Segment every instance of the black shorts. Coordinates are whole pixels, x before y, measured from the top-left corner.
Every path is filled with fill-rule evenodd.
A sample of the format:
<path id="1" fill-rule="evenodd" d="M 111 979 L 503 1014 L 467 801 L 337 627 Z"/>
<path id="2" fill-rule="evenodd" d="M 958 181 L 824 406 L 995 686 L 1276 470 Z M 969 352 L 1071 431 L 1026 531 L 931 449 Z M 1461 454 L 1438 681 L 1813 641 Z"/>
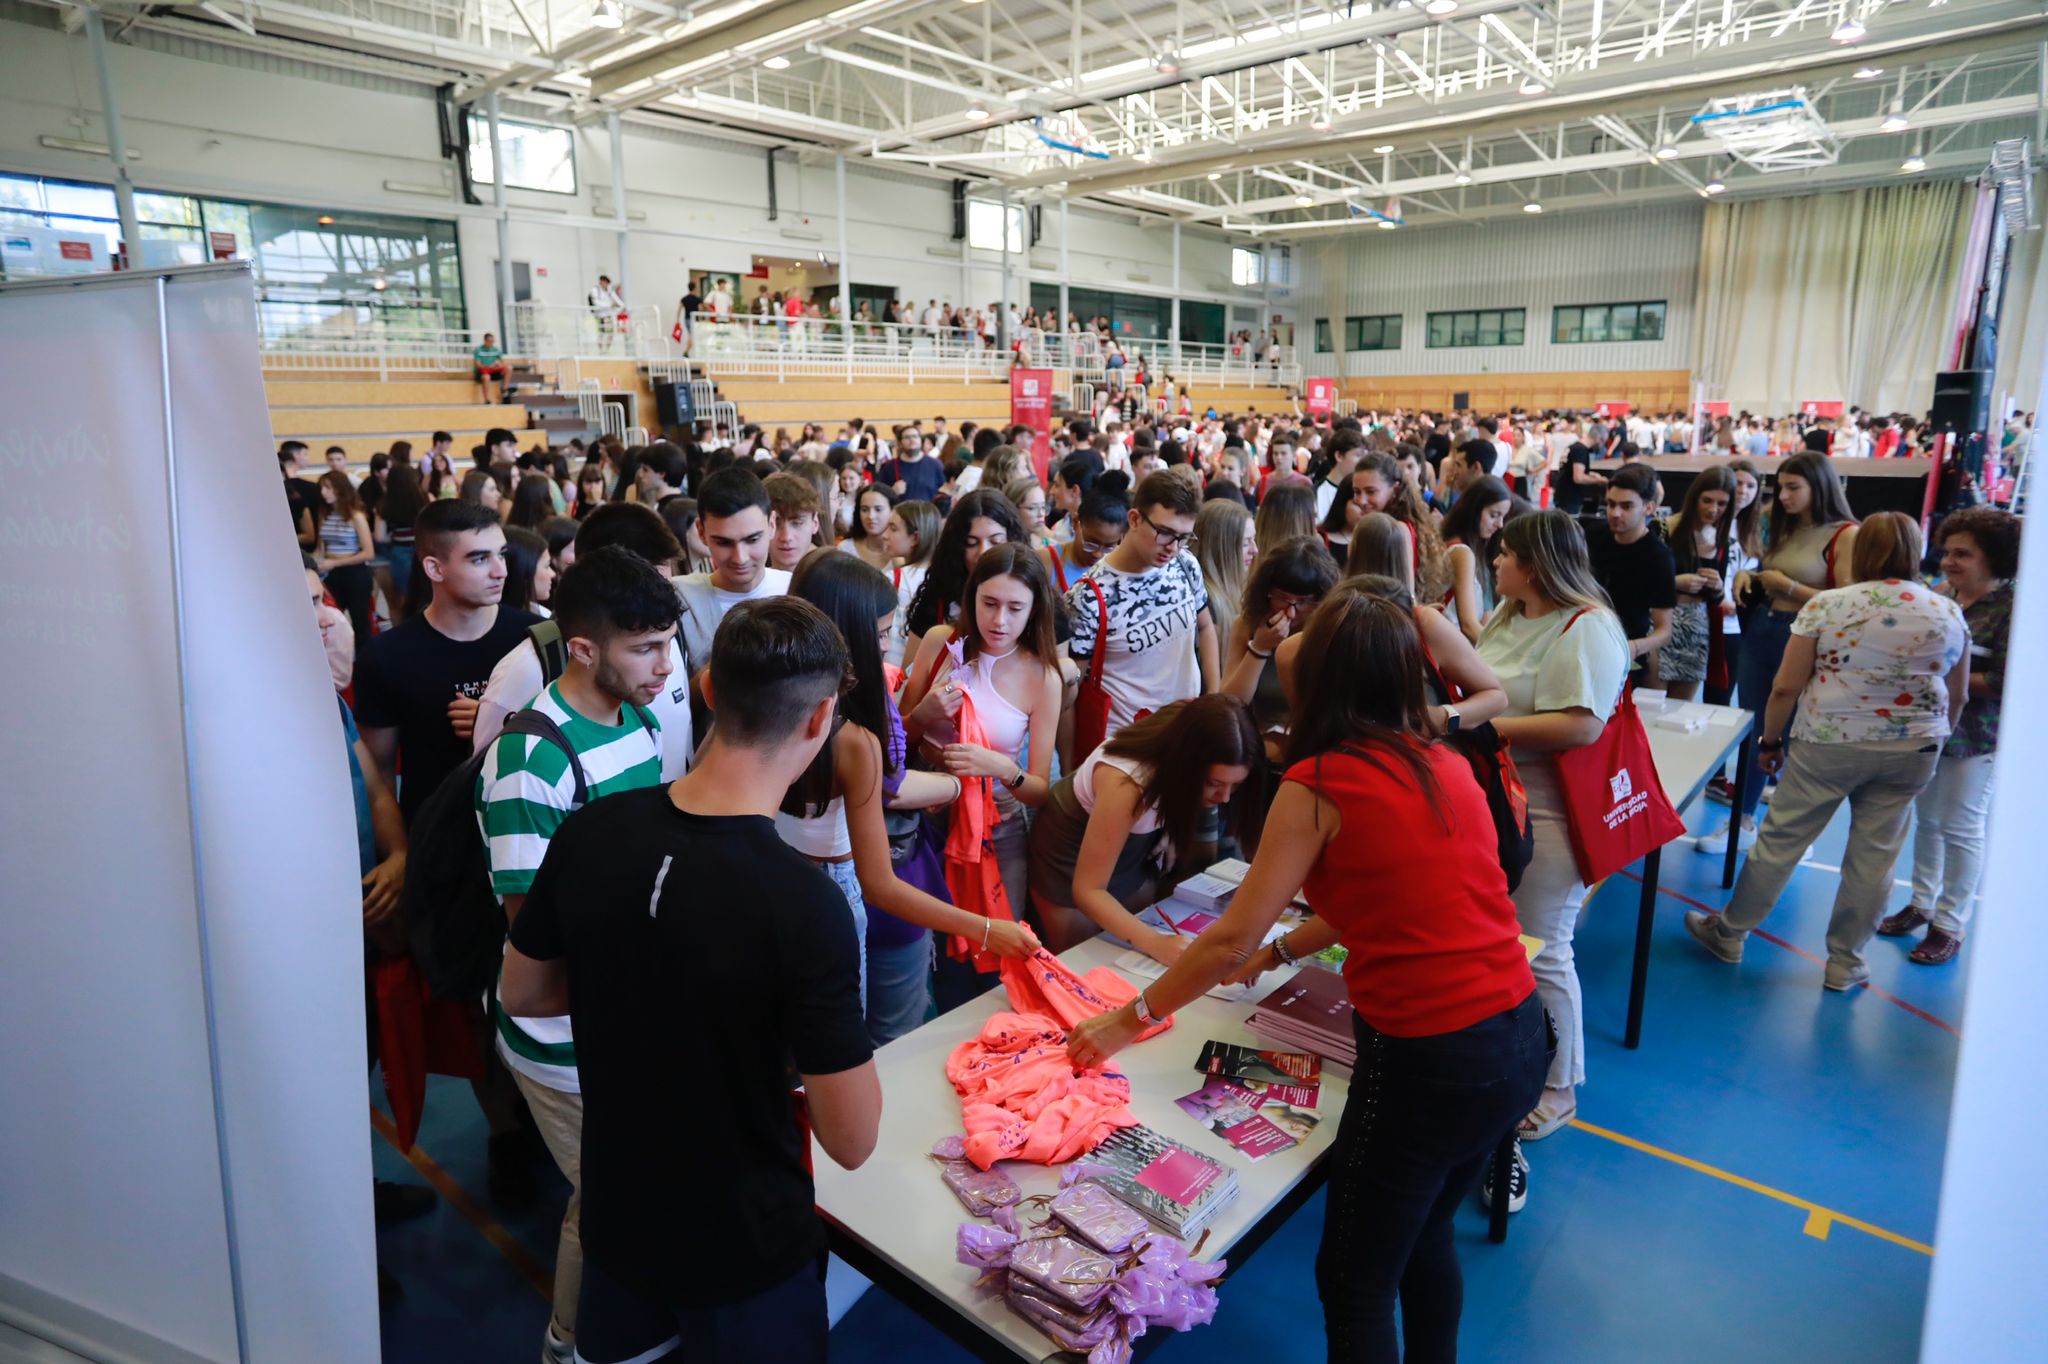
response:
<path id="1" fill-rule="evenodd" d="M 715 1308 L 672 1306 L 624 1285 L 595 1261 L 586 1259 L 578 1306 L 576 1357 L 579 1364 L 650 1364 L 662 1360 L 700 1364 L 826 1364 L 829 1334 L 823 1255 L 790 1277 L 750 1298 Z"/>

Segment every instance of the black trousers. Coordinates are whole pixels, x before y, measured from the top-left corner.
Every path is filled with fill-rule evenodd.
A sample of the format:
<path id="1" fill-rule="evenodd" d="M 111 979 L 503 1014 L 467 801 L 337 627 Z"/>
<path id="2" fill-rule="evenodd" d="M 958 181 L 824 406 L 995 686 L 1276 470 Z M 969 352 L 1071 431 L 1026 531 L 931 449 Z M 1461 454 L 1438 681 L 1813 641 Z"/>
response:
<path id="1" fill-rule="evenodd" d="M 1456 1032 L 1421 1038 L 1391 1038 L 1357 1018 L 1358 1061 L 1331 1162 L 1324 1233 L 1314 1272 L 1325 1316 L 1329 1360 L 1380 1364 L 1453 1364 L 1463 1292 L 1452 1218 L 1505 1133 L 1534 1107 L 1543 1087 L 1553 1043 L 1534 990 L 1520 1005 Z M 1396 1336 L 1395 1309 L 1398 1300 L 1405 1351 Z"/>

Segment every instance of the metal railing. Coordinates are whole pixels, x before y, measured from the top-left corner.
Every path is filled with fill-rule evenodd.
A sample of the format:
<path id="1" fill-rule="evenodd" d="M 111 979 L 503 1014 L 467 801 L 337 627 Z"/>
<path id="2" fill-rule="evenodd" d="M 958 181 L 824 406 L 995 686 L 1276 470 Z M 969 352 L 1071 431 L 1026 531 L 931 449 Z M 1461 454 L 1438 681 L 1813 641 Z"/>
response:
<path id="1" fill-rule="evenodd" d="M 264 364 L 272 369 L 314 371 L 343 370 L 384 377 L 425 372 L 469 371 L 473 366 L 472 353 L 478 342 L 473 333 L 459 330 L 369 330 L 322 330 L 265 337 L 262 342 Z"/>
<path id="2" fill-rule="evenodd" d="M 659 306 L 631 304 L 622 316 L 615 310 L 596 310 L 588 306 L 552 304 L 529 300 L 513 303 L 507 311 L 507 352 L 544 358 L 655 360 L 676 358 L 680 353 L 663 324 Z"/>

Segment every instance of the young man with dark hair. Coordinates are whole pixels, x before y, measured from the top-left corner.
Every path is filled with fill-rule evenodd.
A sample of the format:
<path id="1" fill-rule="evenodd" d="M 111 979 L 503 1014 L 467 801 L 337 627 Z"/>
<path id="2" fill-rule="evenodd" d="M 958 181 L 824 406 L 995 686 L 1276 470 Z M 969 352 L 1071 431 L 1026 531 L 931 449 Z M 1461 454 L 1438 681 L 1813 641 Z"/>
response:
<path id="1" fill-rule="evenodd" d="M 620 546 L 662 569 L 683 555 L 682 547 L 661 516 L 652 508 L 643 504 L 618 502 L 600 505 L 579 526 L 572 541 L 575 559 L 609 546 Z M 480 751 L 499 736 L 510 713 L 530 705 L 545 685 L 544 667 L 535 642 L 529 635 L 508 652 L 493 669 L 474 722 L 474 750 Z M 671 674 L 662 692 L 647 703 L 660 728 L 663 779 L 671 780 L 687 771 L 694 746 L 688 670 L 679 645 L 672 639 L 670 646 Z"/>
<path id="2" fill-rule="evenodd" d="M 1495 453 L 1492 441 L 1482 438 L 1473 438 L 1460 443 L 1447 455 L 1442 465 L 1438 494 L 1445 506 L 1455 504 L 1456 498 L 1480 479 L 1488 475 Z"/>
<path id="3" fill-rule="evenodd" d="M 421 455 L 418 470 L 423 478 L 430 473 L 437 458 L 452 461 L 453 435 L 447 431 L 437 430 L 432 433 L 428 447 Z"/>
<path id="4" fill-rule="evenodd" d="M 791 571 L 815 548 L 821 510 L 817 489 L 808 479 L 796 474 L 784 472 L 770 475 L 762 484 L 769 500 L 771 531 L 769 562 L 774 569 Z"/>
<path id="5" fill-rule="evenodd" d="M 488 469 L 494 464 L 516 464 L 519 454 L 516 437 L 510 430 L 503 428 L 493 428 L 486 433 L 484 454 L 477 467 Z"/>
<path id="6" fill-rule="evenodd" d="M 1655 507 L 1656 474 L 1649 466 L 1630 464 L 1614 472 L 1605 491 L 1606 524 L 1587 536 L 1593 574 L 1608 594 L 1630 643 L 1631 680 L 1642 683 L 1646 659 L 1669 641 L 1676 602 L 1675 562 L 1670 548 L 1649 523 Z"/>
<path id="7" fill-rule="evenodd" d="M 289 510 L 297 539 L 302 550 L 310 550 L 318 545 L 318 525 L 326 512 L 316 483 L 300 477 L 303 457 L 309 449 L 303 441 L 287 440 L 280 444 L 277 454 Z"/>
<path id="8" fill-rule="evenodd" d="M 742 601 L 787 594 L 790 574 L 769 564 L 772 530 L 770 498 L 760 479 L 747 467 L 735 466 L 706 477 L 699 491 L 699 533 L 711 555 L 713 570 L 674 579 L 683 612 L 679 636 L 688 671 L 694 676 L 710 662 L 712 641 L 725 614 Z"/>
<path id="9" fill-rule="evenodd" d="M 1164 470 L 1149 475 L 1138 487 L 1123 540 L 1065 592 L 1064 601 L 1072 629 L 1070 651 L 1085 673 L 1096 648 L 1105 648 L 1103 682 L 1109 698 L 1108 736 L 1145 712 L 1210 690 L 1218 674 L 1218 644 L 1201 567 L 1189 548 L 1202 499 L 1194 483 Z M 1100 623 L 1105 610 L 1109 621 L 1106 632 Z"/>
<path id="10" fill-rule="evenodd" d="M 1605 488 L 1609 481 L 1606 475 L 1593 470 L 1592 463 L 1600 456 L 1597 446 L 1584 434 L 1567 446 L 1563 461 L 1552 476 L 1554 507 L 1576 517 L 1584 513 L 1586 499 L 1597 490 Z"/>
<path id="11" fill-rule="evenodd" d="M 899 438 L 895 457 L 882 461 L 875 481 L 893 489 L 900 500 L 933 501 L 946 479 L 941 461 L 926 452 L 922 435 L 914 426 L 904 429 Z"/>
<path id="12" fill-rule="evenodd" d="M 515 732 L 496 739 L 478 775 L 474 801 L 494 891 L 514 924 L 557 829 L 580 804 L 661 783 L 662 749 L 659 724 L 647 706 L 667 689 L 677 606 L 667 575 L 633 552 L 614 545 L 592 550 L 564 573 L 551 598 L 568 657 L 564 672 L 534 700 L 531 709 L 553 722 L 570 751 L 551 740 Z M 494 1001 L 495 1048 L 524 1095 L 544 1141 L 572 1190 L 561 1228 L 554 1272 L 554 1312 L 544 1339 L 544 1359 L 565 1364 L 574 1357 L 582 1263 L 579 1208 L 583 1112 L 572 1025 L 567 1015 L 512 1018 Z"/>
<path id="13" fill-rule="evenodd" d="M 1330 461 L 1315 484 L 1316 524 L 1321 525 L 1340 495 L 1348 500 L 1352 493 L 1352 478 L 1366 445 L 1364 436 L 1354 425 L 1335 432 L 1324 447 L 1323 458 Z"/>
<path id="14" fill-rule="evenodd" d="M 585 1258 L 575 1357 L 589 1364 L 622 1364 L 683 1354 L 694 1361 L 822 1364 L 826 1357 L 825 1249 L 804 1137 L 790 1110 L 789 1067 L 801 1077 L 810 1128 L 830 1159 L 855 1169 L 875 1150 L 882 1100 L 860 1004 L 856 935 L 842 895 L 827 875 L 777 837 L 772 816 L 829 737 L 848 655 L 836 627 L 809 602 L 785 598 L 741 604 L 719 624 L 708 677 L 717 719 L 693 771 L 668 787 L 623 793 L 562 822 L 513 922 L 500 993 L 513 1017 L 568 1015 L 574 1022 L 583 1111 L 581 1232 Z"/>

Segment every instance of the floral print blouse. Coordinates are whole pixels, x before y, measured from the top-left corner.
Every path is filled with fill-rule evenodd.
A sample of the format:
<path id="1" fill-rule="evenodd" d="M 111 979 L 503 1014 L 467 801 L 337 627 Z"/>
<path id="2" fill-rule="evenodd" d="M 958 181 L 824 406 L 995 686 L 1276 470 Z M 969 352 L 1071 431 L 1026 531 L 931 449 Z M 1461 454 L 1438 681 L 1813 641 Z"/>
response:
<path id="1" fill-rule="evenodd" d="M 1799 701 L 1791 737 L 1809 743 L 1848 743 L 1899 740 L 1943 741 L 1949 737 L 1947 675 L 1969 646 L 1969 631 L 1956 603 L 1921 583 L 1894 579 L 1856 584 L 1821 592 L 1806 603 L 1793 622 L 1792 634 L 1815 640 L 1815 670 Z"/>

